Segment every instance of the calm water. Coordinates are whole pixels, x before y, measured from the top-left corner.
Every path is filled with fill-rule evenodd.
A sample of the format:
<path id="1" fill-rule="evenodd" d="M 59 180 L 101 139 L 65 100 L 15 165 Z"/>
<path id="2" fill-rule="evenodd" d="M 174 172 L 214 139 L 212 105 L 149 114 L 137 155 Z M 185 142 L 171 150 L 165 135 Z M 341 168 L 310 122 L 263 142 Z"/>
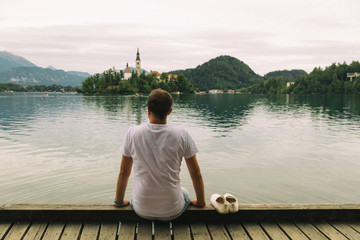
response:
<path id="1" fill-rule="evenodd" d="M 246 95 L 175 95 L 174 111 L 169 118 L 169 123 L 184 126 L 193 137 L 199 149 L 198 158 L 205 182 L 207 199 L 213 193 L 233 193 L 243 203 L 360 203 L 360 96 L 326 95 L 308 95 L 304 96 L 284 95 L 268 96 Z M 0 93 L 0 203 L 72 203 L 77 204 L 112 203 L 121 157 L 119 147 L 129 126 L 147 123 L 146 97 L 120 96 L 89 96 L 65 94 L 53 94 L 46 97 L 42 94 L 16 93 Z M 185 165 L 183 163 L 181 176 L 183 185 L 194 195 L 191 182 Z M 131 176 L 126 196 L 130 199 L 133 182 Z"/>

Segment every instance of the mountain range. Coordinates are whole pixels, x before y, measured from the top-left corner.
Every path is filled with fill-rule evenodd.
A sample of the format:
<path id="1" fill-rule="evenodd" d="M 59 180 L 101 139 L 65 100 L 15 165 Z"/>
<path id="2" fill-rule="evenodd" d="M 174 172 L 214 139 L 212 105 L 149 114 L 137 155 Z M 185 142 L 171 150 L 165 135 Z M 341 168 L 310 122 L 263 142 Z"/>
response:
<path id="1" fill-rule="evenodd" d="M 167 72 L 170 74 L 183 74 L 194 86 L 200 90 L 219 89 L 237 89 L 247 87 L 263 81 L 269 77 L 284 76 L 287 81 L 291 81 L 300 75 L 307 74 L 302 70 L 290 70 L 276 71 L 268 73 L 263 76 L 255 73 L 248 65 L 236 58 L 229 56 L 219 56 L 192 69 L 178 70 Z M 82 81 L 91 76 L 88 72 L 68 71 L 64 71 L 50 66 L 43 68 L 37 66 L 21 56 L 17 56 L 8 52 L 0 52 L 0 83 L 13 83 L 21 85 L 53 85 L 53 84 L 65 86 L 81 86 Z M 130 67 L 133 72 L 136 68 Z"/>
<path id="2" fill-rule="evenodd" d="M 67 72 L 50 66 L 47 68 L 42 68 L 37 66 L 21 56 L 17 56 L 11 53 L 7 52 L 0 52 L 0 83 L 13 83 L 21 85 L 53 85 L 53 84 L 65 86 L 81 86 L 81 82 L 88 77 L 92 75 L 86 72 L 70 71 Z"/>

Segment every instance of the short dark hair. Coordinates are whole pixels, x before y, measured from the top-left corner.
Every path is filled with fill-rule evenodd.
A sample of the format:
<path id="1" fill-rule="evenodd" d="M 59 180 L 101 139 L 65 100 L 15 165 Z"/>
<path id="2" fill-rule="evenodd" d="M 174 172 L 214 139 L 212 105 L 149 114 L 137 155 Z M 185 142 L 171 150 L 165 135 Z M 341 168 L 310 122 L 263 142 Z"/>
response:
<path id="1" fill-rule="evenodd" d="M 157 89 L 152 90 L 148 97 L 147 102 L 149 109 L 157 118 L 161 119 L 165 119 L 167 116 L 172 106 L 173 100 L 172 96 L 166 91 L 162 89 L 159 88 Z"/>

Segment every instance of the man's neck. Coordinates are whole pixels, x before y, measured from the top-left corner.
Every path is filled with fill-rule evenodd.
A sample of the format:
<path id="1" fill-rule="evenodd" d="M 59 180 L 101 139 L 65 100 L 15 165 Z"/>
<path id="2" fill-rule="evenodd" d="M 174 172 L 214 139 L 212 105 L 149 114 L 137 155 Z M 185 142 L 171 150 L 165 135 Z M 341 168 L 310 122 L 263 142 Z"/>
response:
<path id="1" fill-rule="evenodd" d="M 151 124 L 167 124 L 167 118 L 163 119 L 151 118 L 149 119 Z"/>

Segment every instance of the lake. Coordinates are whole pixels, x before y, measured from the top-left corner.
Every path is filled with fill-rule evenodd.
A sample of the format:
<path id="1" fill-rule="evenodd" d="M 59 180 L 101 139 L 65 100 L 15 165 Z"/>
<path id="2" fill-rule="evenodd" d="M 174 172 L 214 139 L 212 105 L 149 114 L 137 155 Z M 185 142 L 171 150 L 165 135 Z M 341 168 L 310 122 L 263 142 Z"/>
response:
<path id="1" fill-rule="evenodd" d="M 360 95 L 256 95 L 220 94 L 218 95 L 184 95 L 174 96 L 173 111 L 168 120 L 169 124 L 180 125 L 189 131 L 196 143 L 199 150 L 197 155 L 205 183 L 207 203 L 212 193 L 231 193 L 237 197 L 240 203 L 360 203 Z M 41 93 L 0 93 L 0 203 L 99 204 L 112 204 L 114 198 L 121 157 L 120 147 L 127 130 L 131 126 L 147 123 L 146 97 L 124 96 L 88 96 L 77 94 L 59 94 L 51 93 L 47 96 Z M 194 196 L 192 184 L 184 161 L 181 174 L 182 184 Z M 133 182 L 132 174 L 125 198 L 130 199 Z"/>

